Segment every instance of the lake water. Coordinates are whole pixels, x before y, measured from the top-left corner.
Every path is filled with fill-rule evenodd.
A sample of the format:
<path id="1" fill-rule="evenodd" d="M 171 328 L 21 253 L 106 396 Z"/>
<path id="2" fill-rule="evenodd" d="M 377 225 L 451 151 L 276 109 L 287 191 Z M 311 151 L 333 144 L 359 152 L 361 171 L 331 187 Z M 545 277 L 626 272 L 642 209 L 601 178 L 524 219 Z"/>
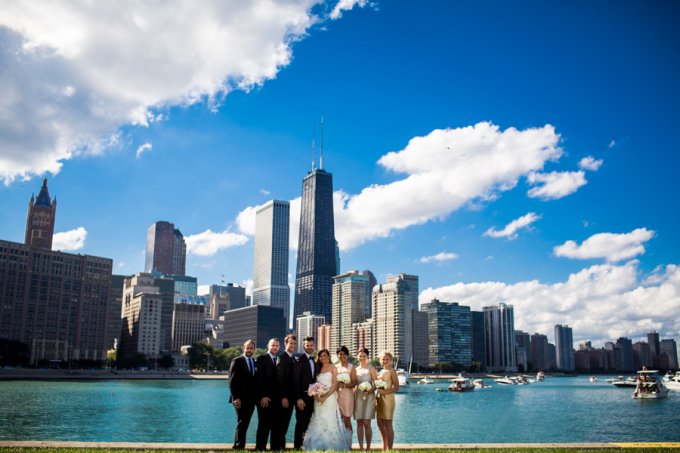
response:
<path id="1" fill-rule="evenodd" d="M 444 381 L 429 385 L 418 385 L 413 381 L 406 391 L 397 395 L 397 407 L 394 423 L 397 443 L 593 442 L 624 441 L 680 441 L 680 393 L 671 392 L 668 400 L 638 401 L 631 398 L 632 389 L 620 389 L 604 382 L 590 383 L 586 377 L 548 377 L 546 381 L 523 386 L 501 386 L 487 380 L 494 387 L 465 393 L 435 392 L 436 387 L 445 388 L 448 383 Z M 173 380 L 139 381 L 130 380 L 85 382 L 11 381 L 0 382 L 0 440 L 38 440 L 232 443 L 236 414 L 228 402 L 229 394 L 228 381 L 177 381 Z M 249 442 L 254 442 L 257 419 L 256 414 L 250 424 Z M 380 445 L 380 436 L 374 421 L 374 445 Z M 292 443 L 293 418 L 288 440 Z"/>

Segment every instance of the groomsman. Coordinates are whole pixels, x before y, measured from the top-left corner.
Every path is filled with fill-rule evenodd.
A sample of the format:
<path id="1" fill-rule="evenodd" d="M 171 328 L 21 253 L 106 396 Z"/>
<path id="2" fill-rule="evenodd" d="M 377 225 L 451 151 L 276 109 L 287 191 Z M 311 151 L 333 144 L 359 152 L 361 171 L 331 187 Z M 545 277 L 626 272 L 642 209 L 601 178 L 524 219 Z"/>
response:
<path id="1" fill-rule="evenodd" d="M 296 361 L 294 354 L 297 348 L 297 339 L 295 335 L 290 334 L 285 337 L 284 342 L 285 351 L 280 355 L 277 367 L 277 374 L 282 397 L 281 402 L 281 417 L 279 423 L 279 437 L 277 449 L 272 442 L 272 449 L 281 450 L 285 450 L 286 440 L 286 434 L 288 430 L 293 410 L 296 403 L 296 398 L 294 380 L 294 368 Z"/>
<path id="2" fill-rule="evenodd" d="M 278 450 L 277 443 L 280 439 L 280 435 L 277 422 L 280 418 L 281 406 L 281 393 L 277 373 L 277 367 L 279 347 L 279 340 L 275 338 L 271 338 L 268 343 L 267 352 L 259 357 L 256 362 L 257 370 L 257 394 L 258 402 L 257 406 L 258 418 L 258 425 L 256 437 L 256 451 L 265 451 L 268 439 L 271 435 L 271 446 L 272 450 Z"/>
<path id="3" fill-rule="evenodd" d="M 244 354 L 232 360 L 229 372 L 229 380 L 231 396 L 230 401 L 234 406 L 237 416 L 237 423 L 235 437 L 234 450 L 241 450 L 245 449 L 246 443 L 246 435 L 251 418 L 254 411 L 256 400 L 256 365 L 253 356 L 255 349 L 255 344 L 253 340 L 247 340 L 243 346 Z"/>
<path id="4" fill-rule="evenodd" d="M 299 359 L 294 368 L 294 377 L 296 405 L 296 420 L 294 444 L 294 448 L 298 450 L 302 448 L 303 440 L 314 410 L 314 399 L 307 392 L 309 385 L 315 382 L 316 374 L 316 365 L 312 355 L 315 349 L 313 337 L 305 337 L 303 344 L 304 353 L 300 355 Z"/>

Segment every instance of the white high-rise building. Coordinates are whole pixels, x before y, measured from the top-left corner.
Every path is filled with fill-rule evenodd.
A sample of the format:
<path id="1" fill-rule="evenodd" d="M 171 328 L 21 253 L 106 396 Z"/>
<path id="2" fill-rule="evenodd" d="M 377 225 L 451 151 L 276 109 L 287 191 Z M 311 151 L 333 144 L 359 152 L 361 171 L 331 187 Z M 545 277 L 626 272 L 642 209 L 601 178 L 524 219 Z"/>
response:
<path id="1" fill-rule="evenodd" d="M 501 303 L 496 306 L 491 306 L 483 307 L 486 354 L 486 366 L 489 371 L 517 372 L 515 344 L 514 315 L 514 309 L 512 305 L 508 305 L 504 303 Z"/>
<path id="2" fill-rule="evenodd" d="M 556 364 L 558 369 L 565 371 L 574 371 L 575 367 L 572 328 L 566 325 L 555 325 L 554 329 L 556 353 Z"/>
<path id="3" fill-rule="evenodd" d="M 286 327 L 289 327 L 290 289 L 288 283 L 289 251 L 289 224 L 290 212 L 289 201 L 271 200 L 256 211 L 256 223 L 253 288 L 253 305 L 266 305 L 283 309 Z"/>
<path id="4" fill-rule="evenodd" d="M 370 353 L 376 357 L 381 351 L 390 351 L 403 367 L 407 366 L 414 354 L 413 341 L 413 312 L 418 310 L 418 276 L 402 274 L 388 278 L 386 283 L 377 286 L 373 289 L 372 300 L 372 317 L 374 325 L 373 343 L 375 350 Z"/>
<path id="5" fill-rule="evenodd" d="M 366 321 L 367 308 L 371 303 L 370 271 L 361 272 L 353 270 L 334 277 L 335 282 L 332 288 L 332 324 L 330 338 L 330 348 L 333 352 L 340 346 L 344 345 L 351 349 L 353 340 L 353 331 L 352 324 Z M 353 355 L 357 351 L 352 351 Z"/>
<path id="6" fill-rule="evenodd" d="M 318 330 L 319 327 L 325 324 L 325 317 L 322 315 L 316 315 L 309 312 L 304 312 L 296 318 L 296 328 L 295 330 L 298 341 L 297 342 L 297 352 L 303 352 L 303 346 L 304 338 L 309 337 L 317 338 Z"/>

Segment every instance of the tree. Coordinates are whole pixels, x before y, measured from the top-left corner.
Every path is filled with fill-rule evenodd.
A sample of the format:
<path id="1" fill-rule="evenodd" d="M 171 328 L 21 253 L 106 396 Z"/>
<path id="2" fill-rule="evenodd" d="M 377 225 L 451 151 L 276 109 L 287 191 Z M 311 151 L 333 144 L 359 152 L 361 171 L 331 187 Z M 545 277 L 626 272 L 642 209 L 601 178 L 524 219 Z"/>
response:
<path id="1" fill-rule="evenodd" d="M 209 364 L 215 364 L 216 352 L 213 347 L 205 343 L 197 342 L 192 344 L 189 350 L 189 365 L 191 369 L 208 369 Z"/>
<path id="2" fill-rule="evenodd" d="M 175 363 L 174 357 L 172 355 L 168 354 L 164 354 L 158 359 L 157 363 L 159 368 L 164 369 L 168 369 L 174 367 Z"/>

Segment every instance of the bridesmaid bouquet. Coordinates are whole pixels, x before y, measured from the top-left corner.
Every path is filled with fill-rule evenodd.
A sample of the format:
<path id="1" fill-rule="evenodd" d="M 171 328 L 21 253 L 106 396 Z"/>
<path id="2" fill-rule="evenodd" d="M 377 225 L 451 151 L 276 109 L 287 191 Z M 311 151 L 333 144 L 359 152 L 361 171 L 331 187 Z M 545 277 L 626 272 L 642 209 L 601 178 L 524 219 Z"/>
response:
<path id="1" fill-rule="evenodd" d="M 368 382 L 361 382 L 357 387 L 359 390 L 363 392 L 363 399 L 365 400 L 367 396 L 367 393 L 373 389 L 372 385 Z"/>
<path id="2" fill-rule="evenodd" d="M 346 368 L 341 368 L 338 370 L 339 372 L 336 377 L 337 382 L 339 382 L 344 384 L 348 384 L 351 382 L 351 378 Z"/>
<path id="3" fill-rule="evenodd" d="M 387 387 L 387 383 L 384 381 L 380 379 L 376 380 L 375 380 L 373 384 L 376 388 L 377 389 L 386 389 Z M 377 394 L 377 398 L 379 398 L 381 394 Z"/>

